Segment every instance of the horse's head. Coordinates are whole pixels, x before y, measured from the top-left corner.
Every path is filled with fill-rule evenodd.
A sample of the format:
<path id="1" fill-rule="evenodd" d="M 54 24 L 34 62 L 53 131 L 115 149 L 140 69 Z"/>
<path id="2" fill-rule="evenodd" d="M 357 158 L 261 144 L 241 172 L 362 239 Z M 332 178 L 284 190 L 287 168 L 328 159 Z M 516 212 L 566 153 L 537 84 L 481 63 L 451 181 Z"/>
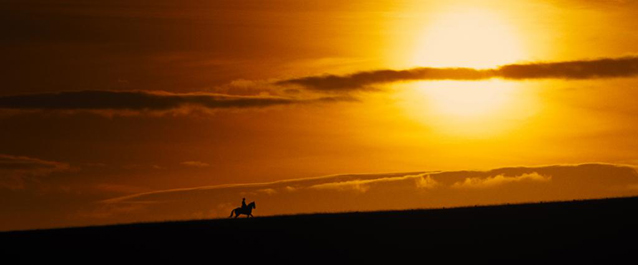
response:
<path id="1" fill-rule="evenodd" d="M 256 208 L 256 206 L 255 202 L 252 202 L 249 204 L 248 205 L 249 208 L 254 208 L 252 209 Z"/>

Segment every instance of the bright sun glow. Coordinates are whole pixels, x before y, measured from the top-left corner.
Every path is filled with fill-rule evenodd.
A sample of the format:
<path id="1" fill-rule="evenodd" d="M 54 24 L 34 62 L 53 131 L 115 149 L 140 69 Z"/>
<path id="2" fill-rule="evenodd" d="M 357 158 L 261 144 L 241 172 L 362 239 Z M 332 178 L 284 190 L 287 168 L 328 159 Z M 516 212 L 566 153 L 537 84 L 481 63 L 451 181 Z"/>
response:
<path id="1" fill-rule="evenodd" d="M 468 82 L 458 81 L 442 81 L 409 83 L 398 85 L 396 89 L 399 101 L 408 116 L 416 120 L 421 121 L 439 132 L 444 134 L 468 137 L 486 137 L 501 133 L 511 128 L 521 120 L 533 115 L 538 110 L 536 100 L 531 88 L 523 84 L 496 79 L 485 81 Z"/>
<path id="2" fill-rule="evenodd" d="M 481 137 L 503 131 L 511 121 L 528 114 L 531 106 L 523 94 L 524 90 L 520 84 L 496 79 L 483 81 L 431 81 L 400 84 L 397 92 L 408 114 L 447 134 Z M 525 54 L 514 27 L 503 17 L 487 9 L 475 8 L 465 8 L 463 9 L 449 9 L 427 20 L 423 27 L 415 30 L 415 38 L 411 53 L 407 52 L 404 55 L 412 66 L 491 68 L 525 59 Z"/>
<path id="3" fill-rule="evenodd" d="M 409 61 L 411 65 L 420 66 L 445 67 L 461 67 L 488 68 L 524 59 L 524 53 L 515 29 L 497 14 L 484 9 L 463 9 L 459 10 L 453 9 L 443 13 L 434 18 L 431 23 L 423 27 L 422 32 L 418 33 L 418 37 Z"/>
<path id="4" fill-rule="evenodd" d="M 469 82 L 447 81 L 434 82 L 422 85 L 420 90 L 426 97 L 432 111 L 445 116 L 452 116 L 458 118 L 477 118 L 494 114 L 501 109 L 512 98 L 511 84 L 494 80 L 490 82 Z"/>

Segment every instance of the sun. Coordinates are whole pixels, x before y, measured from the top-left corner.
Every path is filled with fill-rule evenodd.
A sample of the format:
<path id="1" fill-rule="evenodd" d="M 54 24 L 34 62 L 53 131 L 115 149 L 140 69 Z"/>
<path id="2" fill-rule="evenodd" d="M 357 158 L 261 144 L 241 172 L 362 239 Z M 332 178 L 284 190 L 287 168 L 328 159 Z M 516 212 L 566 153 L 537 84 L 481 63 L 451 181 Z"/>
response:
<path id="1" fill-rule="evenodd" d="M 433 126 L 448 134 L 465 135 L 492 135 L 506 127 L 507 123 L 516 119 L 518 114 L 529 110 L 529 102 L 525 97 L 526 91 L 521 84 L 496 79 L 479 81 L 425 81 L 394 85 L 404 107 L 409 115 L 422 121 L 429 126 Z M 526 54 L 515 27 L 500 15 L 487 9 L 466 7 L 461 9 L 453 8 L 438 12 L 424 24 L 422 28 L 415 29 L 412 49 L 408 49 L 405 53 L 409 65 L 413 67 L 467 67 L 481 69 L 499 67 L 497 66 L 523 60 Z"/>
<path id="2" fill-rule="evenodd" d="M 437 15 L 431 22 L 424 26 L 421 32 L 416 32 L 417 38 L 408 60 L 410 64 L 416 66 L 489 68 L 508 63 L 514 62 L 525 58 L 524 48 L 518 37 L 515 28 L 497 13 L 481 8 L 450 9 Z"/>

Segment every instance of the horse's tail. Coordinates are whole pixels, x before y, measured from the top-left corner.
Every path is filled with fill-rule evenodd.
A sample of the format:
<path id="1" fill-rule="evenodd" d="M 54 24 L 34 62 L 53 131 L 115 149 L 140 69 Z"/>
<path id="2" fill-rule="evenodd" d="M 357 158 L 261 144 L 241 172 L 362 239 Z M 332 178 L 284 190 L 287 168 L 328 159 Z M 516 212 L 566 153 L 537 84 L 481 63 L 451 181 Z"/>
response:
<path id="1" fill-rule="evenodd" d="M 229 218 L 233 216 L 235 212 L 236 209 L 233 209 L 230 214 Z"/>

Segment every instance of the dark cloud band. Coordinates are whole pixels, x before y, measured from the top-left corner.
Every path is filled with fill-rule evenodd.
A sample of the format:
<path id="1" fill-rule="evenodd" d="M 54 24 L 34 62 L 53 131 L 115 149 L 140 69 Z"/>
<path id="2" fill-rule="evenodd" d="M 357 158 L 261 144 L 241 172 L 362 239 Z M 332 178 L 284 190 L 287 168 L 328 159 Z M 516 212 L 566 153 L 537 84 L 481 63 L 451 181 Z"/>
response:
<path id="1" fill-rule="evenodd" d="M 517 64 L 506 65 L 493 69 L 453 68 L 433 68 L 425 67 L 402 70 L 382 70 L 363 72 L 340 76 L 336 75 L 329 75 L 313 76 L 284 80 L 276 83 L 280 85 L 297 85 L 312 90 L 331 92 L 343 91 L 370 90 L 372 85 L 386 83 L 409 81 L 436 80 L 480 80 L 496 78 L 519 80 L 530 79 L 588 79 L 601 78 L 630 77 L 638 75 L 638 57 L 624 57 L 622 58 L 614 58 L 561 62 Z"/>
<path id="2" fill-rule="evenodd" d="M 260 108 L 281 105 L 328 101 L 338 101 L 342 98 L 329 97 L 309 100 L 305 100 L 277 97 L 247 96 L 235 96 L 218 94 L 190 93 L 179 93 L 132 91 L 77 91 L 71 92 L 48 93 L 6 96 L 0 97 L 0 109 L 13 109 L 28 110 L 32 109 L 49 110 L 100 110 L 165 111 L 188 106 L 197 106 L 212 109 L 243 108 Z"/>

